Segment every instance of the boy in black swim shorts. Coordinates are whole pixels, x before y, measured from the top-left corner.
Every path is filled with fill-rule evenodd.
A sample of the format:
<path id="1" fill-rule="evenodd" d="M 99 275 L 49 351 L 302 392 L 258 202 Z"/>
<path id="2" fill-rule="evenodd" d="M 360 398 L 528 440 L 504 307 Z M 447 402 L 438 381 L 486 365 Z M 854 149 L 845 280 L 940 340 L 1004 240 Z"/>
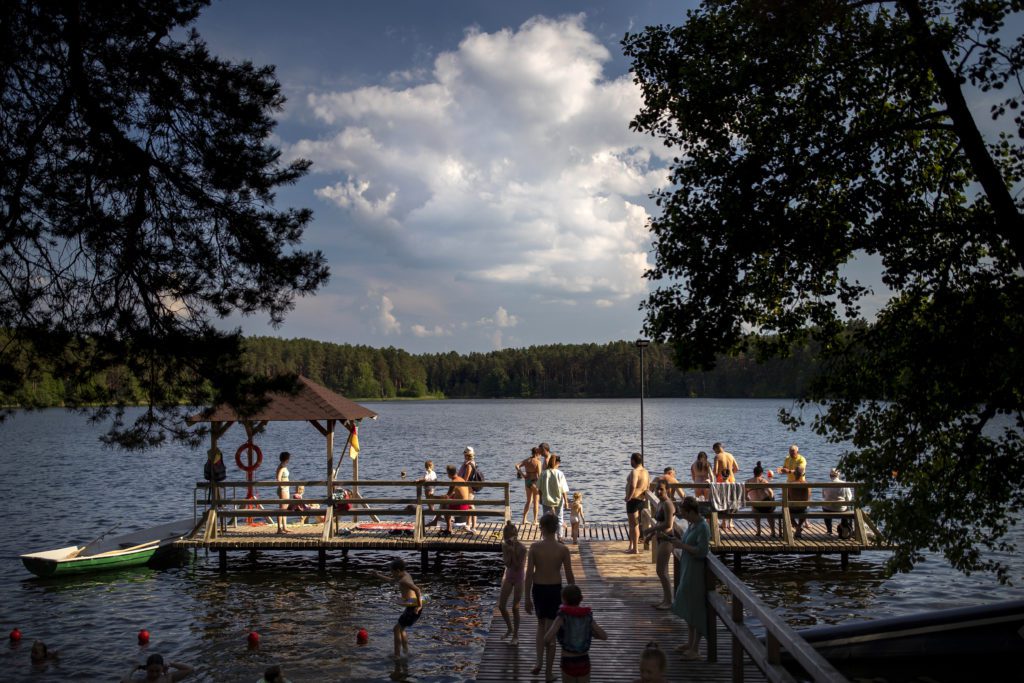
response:
<path id="1" fill-rule="evenodd" d="M 410 575 L 406 570 L 405 562 L 400 558 L 395 558 L 389 563 L 390 575 L 374 572 L 379 577 L 387 581 L 397 583 L 401 594 L 401 602 L 405 607 L 393 630 L 394 636 L 394 658 L 398 659 L 408 655 L 409 650 L 406 629 L 414 625 L 421 615 L 423 607 L 423 599 L 421 590 L 413 581 Z"/>

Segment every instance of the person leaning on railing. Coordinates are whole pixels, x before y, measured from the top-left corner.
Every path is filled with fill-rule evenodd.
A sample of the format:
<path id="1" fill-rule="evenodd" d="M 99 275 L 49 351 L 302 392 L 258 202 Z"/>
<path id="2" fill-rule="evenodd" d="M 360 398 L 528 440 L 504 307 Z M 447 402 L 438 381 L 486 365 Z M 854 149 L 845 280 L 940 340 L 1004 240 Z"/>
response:
<path id="1" fill-rule="evenodd" d="M 672 537 L 670 543 L 683 551 L 680 560 L 680 579 L 672 606 L 673 613 L 687 621 L 688 641 L 685 646 L 679 645 L 676 649 L 682 651 L 683 659 L 699 660 L 698 646 L 701 636 L 706 637 L 708 623 L 706 601 L 705 560 L 709 551 L 711 531 L 705 519 L 699 512 L 697 500 L 688 495 L 681 504 L 682 516 L 689 525 L 682 538 Z"/>

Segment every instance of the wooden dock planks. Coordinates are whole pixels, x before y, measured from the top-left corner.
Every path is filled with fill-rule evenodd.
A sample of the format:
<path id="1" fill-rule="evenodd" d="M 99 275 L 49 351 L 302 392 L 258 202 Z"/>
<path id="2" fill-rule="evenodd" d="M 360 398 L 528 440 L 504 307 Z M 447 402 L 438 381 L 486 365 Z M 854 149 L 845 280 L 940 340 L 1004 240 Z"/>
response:
<path id="1" fill-rule="evenodd" d="M 422 542 L 414 541 L 411 532 L 396 533 L 386 530 L 359 530 L 353 522 L 342 522 L 340 533 L 327 540 L 323 540 L 323 524 L 290 524 L 288 534 L 276 534 L 276 526 L 265 524 L 255 525 L 241 524 L 229 528 L 212 539 L 200 534 L 176 542 L 180 547 L 216 550 L 330 550 L 335 549 L 354 550 L 365 549 L 500 552 L 504 522 L 481 519 L 477 525 L 477 533 L 471 534 L 458 527 L 449 535 L 441 534 L 443 527 L 427 527 Z M 624 540 L 626 536 L 625 524 L 621 523 L 588 524 L 581 532 L 582 538 Z M 518 524 L 520 540 L 528 544 L 539 539 L 538 527 L 535 523 Z"/>
<path id="2" fill-rule="evenodd" d="M 597 683 L 629 681 L 639 677 L 639 655 L 648 641 L 657 641 L 669 659 L 668 681 L 722 682 L 731 680 L 731 639 L 723 627 L 718 628 L 718 663 L 683 661 L 673 649 L 675 645 L 685 642 L 686 630 L 682 620 L 668 613 L 654 610 L 649 604 L 659 600 L 661 590 L 648 554 L 624 555 L 625 544 L 589 540 L 570 547 L 576 579 L 584 594 L 584 604 L 593 608 L 595 619 L 609 634 L 609 641 L 594 641 L 591 651 L 592 671 L 591 680 Z M 495 609 L 476 679 L 480 683 L 507 683 L 511 681 L 544 681 L 544 675 L 532 676 L 531 671 L 535 661 L 536 618 L 523 612 L 519 646 L 513 647 L 501 637 L 506 629 L 499 611 Z M 748 663 L 744 670 L 746 682 L 766 680 L 756 667 Z M 559 674 L 556 654 L 555 675 Z"/>

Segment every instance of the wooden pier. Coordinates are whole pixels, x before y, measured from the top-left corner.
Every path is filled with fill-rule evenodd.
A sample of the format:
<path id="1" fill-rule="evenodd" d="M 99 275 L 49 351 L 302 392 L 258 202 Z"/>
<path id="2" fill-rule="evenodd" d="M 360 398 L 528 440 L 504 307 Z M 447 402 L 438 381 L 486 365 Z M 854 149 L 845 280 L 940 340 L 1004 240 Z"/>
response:
<path id="1" fill-rule="evenodd" d="M 732 645 L 725 627 L 718 625 L 718 662 L 682 660 L 673 647 L 686 642 L 686 627 L 683 621 L 669 612 L 654 610 L 651 604 L 660 600 L 661 588 L 647 553 L 625 555 L 625 544 L 587 540 L 570 547 L 575 578 L 584 595 L 584 605 L 593 608 L 595 619 L 609 635 L 608 641 L 594 640 L 590 653 L 592 664 L 591 680 L 597 683 L 629 681 L 639 677 L 639 655 L 649 641 L 655 641 L 664 650 L 669 661 L 667 679 L 671 681 L 723 682 L 732 680 Z M 518 647 L 501 638 L 507 628 L 496 607 L 476 679 L 477 683 L 540 682 L 545 680 L 543 671 L 538 676 L 530 675 L 535 661 L 536 617 L 523 612 Z M 753 682 L 769 680 L 748 659 L 743 668 L 744 680 Z M 701 643 L 701 653 L 707 657 L 707 640 Z M 554 674 L 559 677 L 557 657 Z"/>

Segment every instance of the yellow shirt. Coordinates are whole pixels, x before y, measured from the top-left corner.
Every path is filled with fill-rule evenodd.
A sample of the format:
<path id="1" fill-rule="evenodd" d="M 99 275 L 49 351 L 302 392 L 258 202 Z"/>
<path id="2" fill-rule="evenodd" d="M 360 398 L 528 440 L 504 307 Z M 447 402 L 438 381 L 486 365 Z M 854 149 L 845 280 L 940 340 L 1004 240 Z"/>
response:
<path id="1" fill-rule="evenodd" d="M 791 456 L 786 457 L 783 467 L 789 471 L 787 474 L 787 481 L 790 482 L 796 481 L 796 475 L 794 471 L 798 466 L 802 467 L 806 470 L 806 459 L 798 453 L 795 457 Z"/>

